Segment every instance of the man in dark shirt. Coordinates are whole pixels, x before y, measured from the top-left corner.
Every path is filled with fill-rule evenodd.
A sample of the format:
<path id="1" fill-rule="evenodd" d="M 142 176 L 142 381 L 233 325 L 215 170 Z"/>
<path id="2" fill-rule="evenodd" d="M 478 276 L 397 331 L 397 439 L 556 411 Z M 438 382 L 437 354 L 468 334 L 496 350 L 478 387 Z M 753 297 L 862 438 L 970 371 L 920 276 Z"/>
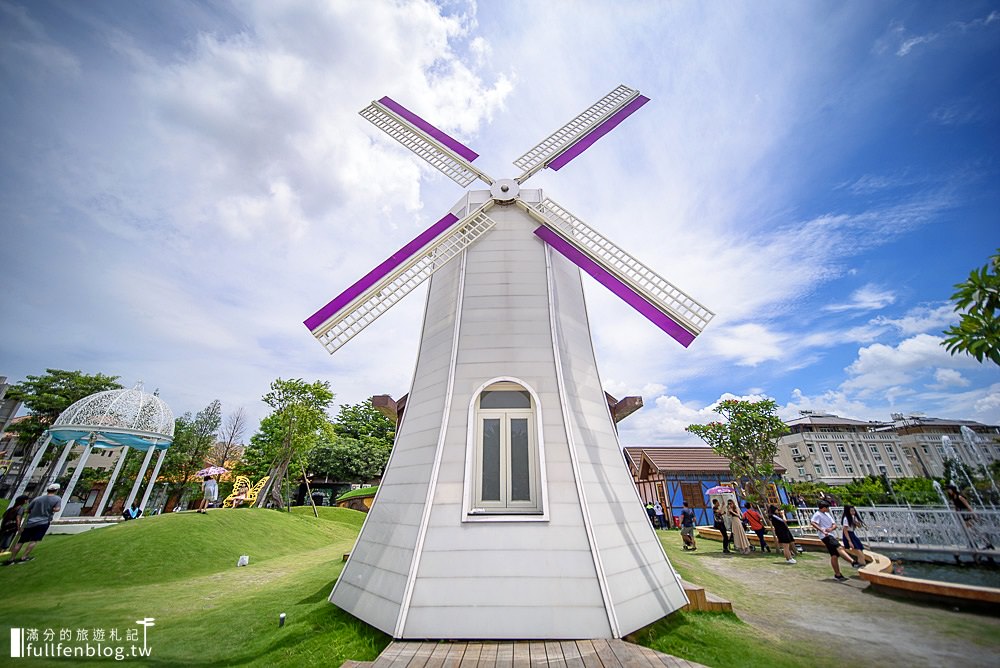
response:
<path id="1" fill-rule="evenodd" d="M 25 562 L 34 559 L 30 555 L 37 543 L 41 541 L 48 529 L 54 514 L 61 509 L 61 498 L 57 494 L 60 488 L 59 484 L 52 483 L 47 489 L 47 493 L 32 500 L 28 506 L 27 515 L 19 542 L 12 547 L 10 558 L 2 564 L 9 565 L 16 562 Z M 17 556 L 22 546 L 25 547 L 24 556 L 18 560 Z"/>
<path id="2" fill-rule="evenodd" d="M 688 502 L 683 502 L 683 509 L 681 515 L 681 532 L 684 543 L 683 547 L 684 551 L 689 549 L 693 551 L 697 549 L 694 532 L 695 524 L 695 513 L 689 506 Z"/>

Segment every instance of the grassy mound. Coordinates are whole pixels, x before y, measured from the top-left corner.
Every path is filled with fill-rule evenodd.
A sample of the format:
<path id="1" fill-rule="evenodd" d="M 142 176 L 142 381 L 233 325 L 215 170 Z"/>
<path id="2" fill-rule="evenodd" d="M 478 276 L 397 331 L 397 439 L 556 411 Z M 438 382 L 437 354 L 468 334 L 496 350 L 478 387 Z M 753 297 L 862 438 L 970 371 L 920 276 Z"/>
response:
<path id="1" fill-rule="evenodd" d="M 364 518 L 362 514 L 344 509 L 324 508 L 320 520 L 301 512 L 285 513 L 261 509 L 215 510 L 203 515 L 195 513 L 172 513 L 150 517 L 72 536 L 49 536 L 35 549 L 36 561 L 30 568 L 18 569 L 17 584 L 33 591 L 128 587 L 137 582 L 148 584 L 181 580 L 226 569 L 235 565 L 240 555 L 247 555 L 255 562 L 320 548 L 334 541 L 353 541 Z M 45 558 L 49 549 L 57 550 L 70 560 Z M 79 577 L 81 567 L 86 569 L 86 578 Z"/>
<path id="2" fill-rule="evenodd" d="M 369 486 L 346 492 L 338 497 L 337 496 L 336 502 L 347 500 L 353 498 L 372 495 L 378 490 L 378 486 Z"/>
<path id="3" fill-rule="evenodd" d="M 342 555 L 351 550 L 365 516 L 362 512 L 337 508 L 319 508 L 319 519 L 308 506 L 289 513 L 258 509 L 212 510 L 206 515 L 183 513 L 156 516 L 71 536 L 47 536 L 36 548 L 33 561 L 0 568 L 0 625 L 33 629 L 131 629 L 144 617 L 156 618 L 155 626 L 149 630 L 150 662 L 165 665 L 337 665 L 346 658 L 373 660 L 389 641 L 386 636 L 331 605 L 327 599 L 343 566 Z M 64 659 L 34 659 L 33 665 L 68 665 Z M 249 567 L 237 568 L 236 562 L 243 553 L 250 557 Z M 285 627 L 278 627 L 278 614 L 287 614 Z"/>

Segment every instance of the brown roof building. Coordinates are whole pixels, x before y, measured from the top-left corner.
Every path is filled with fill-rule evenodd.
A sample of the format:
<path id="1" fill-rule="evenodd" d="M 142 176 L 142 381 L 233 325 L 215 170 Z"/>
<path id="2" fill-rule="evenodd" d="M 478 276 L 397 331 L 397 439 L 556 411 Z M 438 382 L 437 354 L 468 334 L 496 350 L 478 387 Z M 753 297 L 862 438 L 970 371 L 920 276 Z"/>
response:
<path id="1" fill-rule="evenodd" d="M 711 524 L 711 514 L 707 507 L 706 491 L 712 487 L 733 481 L 728 459 L 720 456 L 707 446 L 624 447 L 624 456 L 643 503 L 659 501 L 667 515 L 679 516 L 685 500 L 695 510 L 699 524 Z M 787 503 L 782 491 L 773 482 L 769 487 L 769 496 L 773 496 L 772 502 Z M 786 471 L 785 467 L 775 461 L 775 479 L 780 478 Z"/>

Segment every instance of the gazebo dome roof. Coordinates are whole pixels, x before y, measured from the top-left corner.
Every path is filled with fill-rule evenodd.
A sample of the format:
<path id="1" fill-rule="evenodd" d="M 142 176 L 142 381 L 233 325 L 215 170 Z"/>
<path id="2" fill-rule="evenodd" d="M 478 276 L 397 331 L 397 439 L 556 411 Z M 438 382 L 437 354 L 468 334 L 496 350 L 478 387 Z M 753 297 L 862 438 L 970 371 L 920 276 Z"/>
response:
<path id="1" fill-rule="evenodd" d="M 164 401 L 154 394 L 145 393 L 139 384 L 135 388 L 103 391 L 88 396 L 74 403 L 59 415 L 48 431 L 55 436 L 62 434 L 79 439 L 79 433 L 96 434 L 99 439 L 109 441 L 106 446 L 127 444 L 134 447 L 137 440 L 154 442 L 161 447 L 172 442 L 175 422 L 172 411 Z"/>

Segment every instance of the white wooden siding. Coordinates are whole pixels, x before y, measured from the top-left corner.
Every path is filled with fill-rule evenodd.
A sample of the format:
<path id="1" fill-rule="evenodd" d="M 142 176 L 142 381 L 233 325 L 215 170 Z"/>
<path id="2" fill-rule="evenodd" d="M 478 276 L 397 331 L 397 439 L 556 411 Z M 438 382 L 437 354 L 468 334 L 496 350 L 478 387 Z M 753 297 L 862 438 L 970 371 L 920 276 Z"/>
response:
<path id="1" fill-rule="evenodd" d="M 375 626 L 403 638 L 570 639 L 615 636 L 600 578 L 605 577 L 620 633 L 628 633 L 687 603 L 640 505 L 621 455 L 595 364 L 578 268 L 552 253 L 555 294 L 550 296 L 545 244 L 532 233 L 537 224 L 516 207 L 497 207 L 489 211 L 498 226 L 466 252 L 463 277 L 457 260 L 432 278 L 414 381 L 394 451 L 374 505 L 331 601 Z M 496 377 L 517 378 L 534 391 L 539 407 L 548 516 L 541 521 L 464 521 L 470 402 L 480 387 Z M 451 397 L 429 513 L 423 512 L 438 445 L 452 355 L 456 316 L 460 325 Z M 580 474 L 577 480 L 561 402 L 566 401 Z M 581 485 L 590 504 L 591 535 L 587 527 L 579 493 Z M 553 341 L 558 345 L 566 391 L 560 390 Z M 552 336 L 550 300 L 556 300 L 558 333 Z M 474 191 L 467 199 L 474 205 L 485 197 Z M 600 551 L 604 571 L 595 563 L 594 548 Z M 464 216 L 466 200 L 452 210 Z M 408 578 L 412 579 L 412 594 L 405 599 Z M 457 296 L 461 279 L 462 296 L 460 314 Z"/>

